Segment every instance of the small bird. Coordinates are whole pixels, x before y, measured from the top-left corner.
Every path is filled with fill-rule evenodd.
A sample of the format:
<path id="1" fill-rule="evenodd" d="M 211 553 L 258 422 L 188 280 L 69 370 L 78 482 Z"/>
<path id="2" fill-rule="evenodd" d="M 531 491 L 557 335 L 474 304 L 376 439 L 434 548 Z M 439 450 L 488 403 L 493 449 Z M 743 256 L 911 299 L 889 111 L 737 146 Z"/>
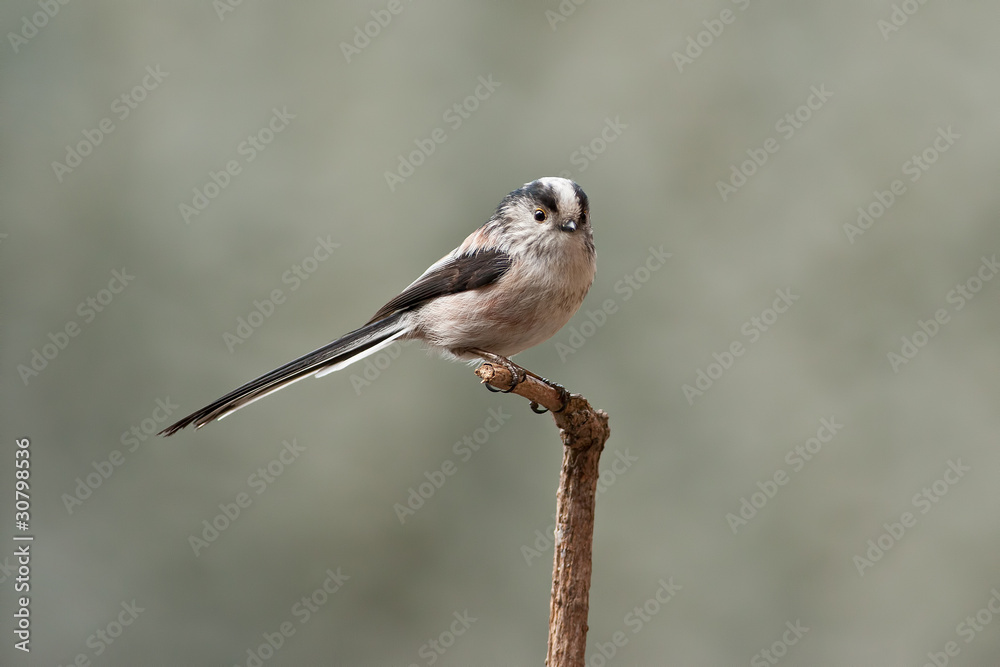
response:
<path id="1" fill-rule="evenodd" d="M 507 358 L 553 337 L 579 309 L 595 277 L 596 261 L 587 194 L 575 182 L 559 177 L 546 177 L 527 183 L 505 196 L 490 219 L 374 314 L 364 326 L 245 384 L 159 432 L 168 437 L 192 423 L 197 429 L 308 376 L 318 377 L 341 369 L 399 340 L 419 340 L 447 358 L 469 361 L 480 359 L 505 366 L 516 380 L 516 367 Z"/>

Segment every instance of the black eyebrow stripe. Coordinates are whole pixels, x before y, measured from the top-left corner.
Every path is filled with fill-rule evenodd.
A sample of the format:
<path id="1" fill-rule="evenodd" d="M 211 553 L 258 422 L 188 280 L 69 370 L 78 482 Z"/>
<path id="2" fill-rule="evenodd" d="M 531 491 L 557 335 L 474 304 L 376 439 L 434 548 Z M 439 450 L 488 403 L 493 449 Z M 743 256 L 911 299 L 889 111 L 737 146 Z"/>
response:
<path id="1" fill-rule="evenodd" d="M 575 192 L 581 213 L 586 213 L 589 209 L 589 203 L 587 195 L 579 185 L 573 182 Z"/>
<path id="2" fill-rule="evenodd" d="M 559 212 L 558 201 L 553 190 L 550 186 L 535 182 L 530 185 L 525 191 L 527 195 L 553 212 Z"/>
<path id="3" fill-rule="evenodd" d="M 551 189 L 547 188 L 535 195 L 538 201 L 539 201 L 551 211 L 555 212 L 559 212 L 558 202 Z"/>

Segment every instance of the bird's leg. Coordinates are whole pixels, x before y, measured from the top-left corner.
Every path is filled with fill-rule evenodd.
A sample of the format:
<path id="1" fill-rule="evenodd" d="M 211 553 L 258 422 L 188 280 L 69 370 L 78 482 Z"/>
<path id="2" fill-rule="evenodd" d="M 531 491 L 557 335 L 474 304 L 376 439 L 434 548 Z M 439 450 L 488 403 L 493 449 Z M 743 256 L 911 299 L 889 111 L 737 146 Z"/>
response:
<path id="1" fill-rule="evenodd" d="M 530 372 L 522 368 L 507 358 L 478 348 L 471 348 L 469 352 L 478 356 L 491 364 L 504 367 L 511 375 L 512 381 L 511 387 L 506 390 L 497 389 L 486 383 L 487 389 L 494 392 L 509 393 L 524 379 L 524 375 Z"/>
<path id="2" fill-rule="evenodd" d="M 562 407 L 555 412 L 561 412 L 565 409 L 569 402 L 570 394 L 561 384 L 551 381 L 527 369 L 522 369 L 525 374 L 533 377 L 542 383 L 554 389 L 558 392 Z M 543 414 L 548 411 L 546 408 L 539 409 L 538 403 L 532 402 L 530 406 L 532 410 L 538 414 Z"/>
<path id="3" fill-rule="evenodd" d="M 553 382 L 526 369 L 524 369 L 526 373 L 537 379 L 541 382 L 551 387 L 557 391 L 562 405 L 556 412 L 562 412 L 569 404 L 570 395 L 563 385 Z M 535 412 L 539 414 L 543 414 L 548 410 L 544 408 L 539 410 L 537 405 L 533 402 L 530 407 Z"/>
<path id="4" fill-rule="evenodd" d="M 562 412 L 569 403 L 570 394 L 562 385 L 551 381 L 527 369 L 522 368 L 507 358 L 478 348 L 473 348 L 468 351 L 479 356 L 489 363 L 504 367 L 511 375 L 513 383 L 509 389 L 505 390 L 494 388 L 489 383 L 485 385 L 488 390 L 494 392 L 509 393 L 513 391 L 516 386 L 530 375 L 544 384 L 554 389 L 558 392 L 562 406 L 557 412 Z M 536 402 L 532 401 L 529 406 L 536 414 L 543 414 L 548 411 L 547 408 L 541 408 Z"/>

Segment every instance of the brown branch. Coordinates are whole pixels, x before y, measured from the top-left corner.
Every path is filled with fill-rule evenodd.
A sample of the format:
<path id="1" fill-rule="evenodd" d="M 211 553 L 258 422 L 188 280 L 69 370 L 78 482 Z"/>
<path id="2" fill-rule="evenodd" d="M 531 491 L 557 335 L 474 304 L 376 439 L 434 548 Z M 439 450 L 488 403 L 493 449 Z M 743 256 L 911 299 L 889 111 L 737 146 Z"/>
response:
<path id="1" fill-rule="evenodd" d="M 512 391 L 550 410 L 559 429 L 564 449 L 557 500 L 552 591 L 550 605 L 548 649 L 546 663 L 547 667 L 582 667 L 585 663 L 585 657 L 591 574 L 595 503 L 599 458 L 610 432 L 607 413 L 593 408 L 583 396 L 570 393 L 568 402 L 563 406 L 564 390 L 526 372 Z M 482 381 L 504 391 L 511 390 L 514 379 L 506 368 L 485 363 L 475 370 Z"/>

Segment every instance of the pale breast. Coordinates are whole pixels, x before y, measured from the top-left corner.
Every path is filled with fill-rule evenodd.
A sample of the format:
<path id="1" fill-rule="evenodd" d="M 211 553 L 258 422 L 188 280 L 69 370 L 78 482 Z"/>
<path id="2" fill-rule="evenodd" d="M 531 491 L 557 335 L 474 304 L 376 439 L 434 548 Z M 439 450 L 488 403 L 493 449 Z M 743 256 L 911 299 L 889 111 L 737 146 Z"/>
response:
<path id="1" fill-rule="evenodd" d="M 448 349 L 479 348 L 505 356 L 510 356 L 549 339 L 565 325 L 580 307 L 593 279 L 593 264 L 576 262 L 577 271 L 539 271 L 525 270 L 523 265 L 516 265 L 495 284 L 476 290 L 441 297 L 423 307 L 416 316 L 421 336 L 432 345 Z"/>

